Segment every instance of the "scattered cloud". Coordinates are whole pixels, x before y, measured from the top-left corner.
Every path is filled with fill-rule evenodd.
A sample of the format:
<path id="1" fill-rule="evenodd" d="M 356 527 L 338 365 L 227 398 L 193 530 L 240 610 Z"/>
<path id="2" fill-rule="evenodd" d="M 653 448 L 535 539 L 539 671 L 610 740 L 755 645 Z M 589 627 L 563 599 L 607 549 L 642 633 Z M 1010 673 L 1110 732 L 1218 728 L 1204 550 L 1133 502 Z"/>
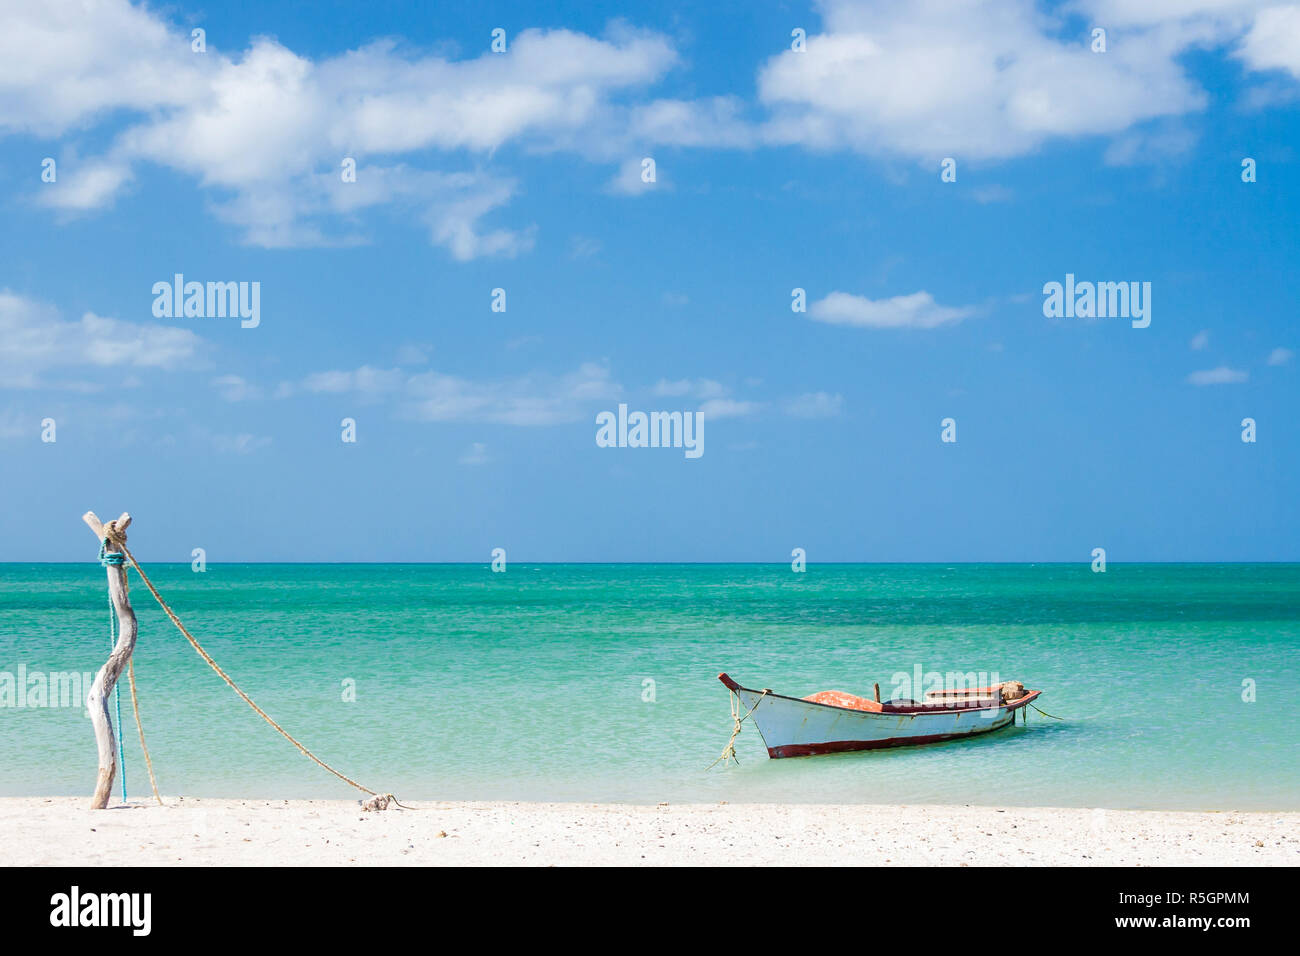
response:
<path id="1" fill-rule="evenodd" d="M 1293 359 L 1295 354 L 1293 350 L 1286 348 L 1279 347 L 1273 349 L 1268 356 L 1267 363 L 1270 366 L 1279 366 L 1287 364 Z"/>
<path id="2" fill-rule="evenodd" d="M 412 372 L 401 368 L 383 369 L 365 365 L 349 370 L 331 370 L 310 374 L 295 382 L 281 382 L 274 395 L 280 398 L 303 394 L 349 395 L 365 402 L 391 402 L 402 416 L 417 421 L 504 424 L 527 426 L 555 425 L 584 419 L 592 402 L 613 400 L 623 393 L 622 386 L 612 380 L 607 365 L 589 361 L 572 372 L 559 376 L 535 373 L 512 379 L 478 380 L 431 370 Z"/>
<path id="3" fill-rule="evenodd" d="M 399 347 L 396 354 L 396 359 L 399 365 L 408 366 L 414 366 L 423 365 L 429 363 L 432 346 L 425 343 L 407 343 Z"/>
<path id="4" fill-rule="evenodd" d="M 463 465 L 475 466 L 487 464 L 490 460 L 487 454 L 487 447 L 485 443 L 475 442 L 461 456 L 457 461 Z"/>
<path id="5" fill-rule="evenodd" d="M 811 303 L 808 312 L 809 318 L 825 323 L 866 328 L 914 328 L 929 329 L 958 322 L 977 313 L 976 307 L 948 307 L 937 304 L 931 295 L 924 291 L 877 300 L 835 290 L 823 299 Z"/>
<path id="6" fill-rule="evenodd" d="M 661 379 L 653 386 L 652 393 L 658 397 L 679 397 L 686 396 L 698 399 L 707 399 L 721 397 L 727 394 L 727 388 L 715 380 L 701 378 L 693 380 L 689 379 L 671 380 Z"/>
<path id="7" fill-rule="evenodd" d="M 613 400 L 622 394 L 622 387 L 611 379 L 608 367 L 599 363 L 584 363 L 576 371 L 559 377 L 536 375 L 501 381 L 476 381 L 430 371 L 411 377 L 404 388 L 404 407 L 407 414 L 418 420 L 440 422 L 477 422 L 526 426 L 545 426 L 584 420 L 591 402 Z"/>
<path id="8" fill-rule="evenodd" d="M 1135 166 L 1145 164 L 1162 164 L 1189 153 L 1196 144 L 1198 134 L 1181 122 L 1165 122 L 1155 124 L 1148 128 L 1140 128 L 1123 133 L 1111 142 L 1103 154 L 1103 161 L 1109 166 Z"/>
<path id="9" fill-rule="evenodd" d="M 1300 80 L 1300 5 L 1286 4 L 1266 7 L 1257 14 L 1251 27 L 1234 54 L 1254 71 L 1283 70 Z"/>
<path id="10" fill-rule="evenodd" d="M 820 391 L 813 393 L 806 393 L 789 400 L 785 405 L 785 412 L 792 417 L 813 419 L 836 417 L 842 413 L 843 399 L 841 395 Z"/>
<path id="11" fill-rule="evenodd" d="M 764 407 L 760 402 L 739 399 L 732 396 L 729 388 L 714 379 L 699 378 L 673 380 L 661 379 L 650 389 L 656 398 L 675 398 L 688 399 L 699 403 L 699 411 L 708 419 L 718 419 L 749 416 Z"/>
<path id="12" fill-rule="evenodd" d="M 643 164 L 644 157 L 629 158 L 621 163 L 616 174 L 606 185 L 606 191 L 616 195 L 639 196 L 655 190 L 668 188 L 668 183 L 664 181 L 656 163 L 655 170 L 655 180 L 646 181 L 646 174 Z"/>
<path id="13" fill-rule="evenodd" d="M 43 185 L 36 194 L 38 204 L 65 212 L 82 212 L 110 205 L 123 188 L 133 177 L 129 165 L 120 162 L 99 160 L 83 165 L 65 162 L 56 164 L 56 182 Z"/>
<path id="14" fill-rule="evenodd" d="M 305 392 L 330 394 L 349 393 L 370 400 L 399 391 L 408 377 L 400 367 L 386 370 L 364 365 L 356 369 L 346 371 L 336 370 L 314 373 L 302 380 L 300 387 Z"/>
<path id="15" fill-rule="evenodd" d="M 918 0 L 905 4 L 874 4 L 850 0 L 826 0 L 821 4 L 823 32 L 808 35 L 806 53 L 786 51 L 766 61 L 758 75 L 759 99 L 773 111 L 765 130 L 767 140 L 821 150 L 845 148 L 868 154 L 895 154 L 934 162 L 948 156 L 970 159 L 1002 159 L 1029 153 L 1050 139 L 1117 134 L 1152 119 L 1198 111 L 1208 102 L 1205 93 L 1186 75 L 1178 58 L 1201 34 L 1165 24 L 1123 30 L 1104 20 L 1113 35 L 1105 55 L 1092 53 L 1085 35 L 1062 34 L 1059 19 L 1040 11 L 1031 0 L 977 0 L 956 4 L 943 0 Z"/>
<path id="16" fill-rule="evenodd" d="M 787 146 L 917 159 L 999 160 L 1025 155 L 1056 139 L 1111 138 L 1105 161 L 1127 163 L 1184 152 L 1194 139 L 1185 119 L 1205 108 L 1209 96 L 1186 72 L 1189 51 L 1227 48 L 1251 72 L 1300 78 L 1300 6 L 1251 0 L 1163 0 L 1139 5 L 1112 0 L 1076 0 L 1062 12 L 1027 0 L 918 0 L 905 4 L 822 0 L 820 29 L 809 33 L 806 52 L 784 51 L 756 65 L 754 99 L 722 95 L 689 100 L 653 97 L 651 90 L 682 62 L 670 36 L 614 21 L 598 37 L 565 29 L 525 29 L 511 35 L 508 51 L 457 59 L 383 38 L 336 54 L 309 56 L 266 36 L 237 48 L 191 53 L 188 32 L 173 25 L 161 11 L 119 0 L 50 0 L 38 5 L 10 4 L 0 42 L 0 131 L 55 139 L 71 132 L 106 132 L 102 154 L 62 166 L 57 183 L 41 185 L 34 200 L 64 213 L 87 212 L 110 205 L 146 163 L 188 174 L 209 196 L 209 208 L 249 244 L 270 248 L 354 244 L 367 241 L 360 212 L 380 208 L 408 211 L 457 260 L 521 255 L 535 245 L 535 226 L 497 227 L 489 222 L 521 192 L 517 182 L 488 168 L 498 150 L 510 145 L 532 152 L 565 151 L 618 168 L 607 189 L 627 196 L 670 187 L 660 167 L 655 185 L 641 180 L 641 161 L 657 147 L 746 149 Z M 1086 33 L 1066 26 L 1077 12 L 1108 29 L 1107 53 L 1092 53 Z M 993 184 L 969 193 L 978 202 L 1003 202 L 1010 191 Z M 599 242 L 576 236 L 570 254 L 579 259 L 599 252 Z M 354 162 L 354 182 L 341 175 Z"/>
<path id="17" fill-rule="evenodd" d="M 577 260 L 591 258 L 599 254 L 603 247 L 601 240 L 588 236 L 576 235 L 571 237 L 569 248 L 569 258 Z"/>
<path id="18" fill-rule="evenodd" d="M 975 188 L 970 194 L 972 199 L 981 204 L 988 204 L 1009 201 L 1014 198 L 1014 192 L 1009 188 L 995 184 L 984 187 Z"/>
<path id="19" fill-rule="evenodd" d="M 700 414 L 707 420 L 713 420 L 734 417 L 743 417 L 753 414 L 761 408 L 761 403 L 726 398 L 710 399 L 702 403 L 699 409 Z"/>
<path id="20" fill-rule="evenodd" d="M 1208 346 L 1210 337 L 1208 330 L 1201 330 L 1193 336 L 1189 343 L 1191 350 L 1204 351 Z"/>
<path id="21" fill-rule="evenodd" d="M 217 389 L 224 400 L 231 402 L 236 402 L 260 399 L 262 395 L 262 391 L 259 387 L 248 382 L 240 376 L 231 374 L 218 377 L 210 383 Z"/>
<path id="22" fill-rule="evenodd" d="M 272 438 L 265 436 L 257 436 L 250 433 L 224 434 L 203 432 L 202 434 L 206 435 L 212 446 L 217 452 L 224 454 L 247 455 L 269 446 L 272 442 Z"/>
<path id="23" fill-rule="evenodd" d="M 189 329 L 158 324 L 132 323 L 87 312 L 77 321 L 62 320 L 55 308 L 6 290 L 0 290 L 0 340 L 5 344 L 0 353 L 0 387 L 36 387 L 41 372 L 60 368 L 95 369 L 123 368 L 172 370 L 195 364 L 204 342 Z"/>
<path id="24" fill-rule="evenodd" d="M 1239 384 L 1248 381 L 1250 374 L 1246 371 L 1232 368 L 1225 366 L 1220 366 L 1212 369 L 1196 371 L 1190 374 L 1187 379 L 1188 383 L 1197 386 L 1205 386 L 1227 384 Z"/>
<path id="25" fill-rule="evenodd" d="M 295 52 L 272 38 L 256 37 L 244 51 L 191 53 L 189 37 L 152 10 L 116 0 L 87 5 L 73 0 L 52 0 L 39 8 L 20 4 L 6 11 L 5 35 L 0 40 L 0 131 L 55 137 L 112 119 L 126 123 L 96 158 L 70 165 L 36 195 L 38 202 L 66 211 L 87 211 L 108 205 L 142 163 L 155 163 L 191 176 L 212 195 L 211 206 L 219 218 L 240 228 L 245 243 L 266 247 L 352 244 L 365 238 L 352 231 L 356 211 L 382 205 L 413 209 L 427 224 L 431 241 L 447 248 L 455 259 L 516 255 L 532 247 L 532 231 L 485 227 L 484 220 L 516 195 L 517 185 L 466 163 L 466 154 L 484 159 L 509 142 L 537 149 L 567 149 L 607 162 L 630 130 L 631 114 L 614 102 L 624 91 L 647 88 L 677 64 L 678 56 L 666 36 L 613 23 L 600 38 L 566 30 L 525 29 L 511 36 L 508 52 L 458 60 L 414 52 L 387 38 L 332 56 L 315 58 Z M 424 169 L 391 162 L 404 156 L 421 159 Z M 345 182 L 343 163 L 353 161 L 356 181 Z"/>

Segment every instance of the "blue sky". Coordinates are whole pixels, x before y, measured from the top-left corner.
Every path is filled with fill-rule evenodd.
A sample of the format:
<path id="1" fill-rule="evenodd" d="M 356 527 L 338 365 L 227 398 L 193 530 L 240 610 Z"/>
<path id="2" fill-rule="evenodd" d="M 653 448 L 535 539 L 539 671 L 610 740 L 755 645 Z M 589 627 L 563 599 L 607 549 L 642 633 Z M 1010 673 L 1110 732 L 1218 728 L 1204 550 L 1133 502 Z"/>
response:
<path id="1" fill-rule="evenodd" d="M 1134 11 L 1112 0 L 887 4 L 836 1 L 808 6 L 547 4 L 525 11 L 512 5 L 296 4 L 0 5 L 0 204 L 0 449 L 9 560 L 82 560 L 90 555 L 80 512 L 133 512 L 140 559 L 186 561 L 201 546 L 210 560 L 483 560 L 503 546 L 512 561 L 787 561 L 794 546 L 816 561 L 1087 561 L 1097 546 L 1113 561 L 1299 560 L 1296 295 L 1300 77 L 1300 5 L 1169 0 Z M 1070 274 L 1082 280 L 1151 282 L 1151 324 L 1043 316 L 1043 285 Z M 596 447 L 595 415 L 625 402 L 633 410 L 698 411 L 705 420 L 705 451 Z M 153 285 L 178 273 L 190 280 L 260 283 L 260 320 L 155 317 Z M 956 419 L 957 442 L 940 442 L 942 419 Z M 808 312 L 791 311 L 792 289 L 806 290 Z M 341 441 L 342 419 L 355 418 L 357 442 Z M 505 30 L 506 53 L 490 52 L 493 28 Z M 1257 442 L 1240 440 L 1245 417 L 1257 421 Z M 940 181 L 944 159 L 956 160 L 956 182 Z M 340 163 L 356 160 L 356 182 L 343 183 Z M 506 312 L 490 310 L 495 288 L 506 289 Z M 656 182 L 641 182 L 643 159 L 655 160 Z M 1093 28 L 1106 29 L 1106 51 L 1093 51 Z"/>

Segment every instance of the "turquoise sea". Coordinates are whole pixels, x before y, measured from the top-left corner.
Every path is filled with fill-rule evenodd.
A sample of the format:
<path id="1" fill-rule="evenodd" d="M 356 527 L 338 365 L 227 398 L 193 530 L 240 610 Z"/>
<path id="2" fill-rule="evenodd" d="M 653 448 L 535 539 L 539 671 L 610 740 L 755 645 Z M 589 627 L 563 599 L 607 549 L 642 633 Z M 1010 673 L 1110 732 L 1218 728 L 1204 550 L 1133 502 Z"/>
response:
<path id="1" fill-rule="evenodd" d="M 145 566 L 155 583 L 207 650 L 262 707 L 324 759 L 376 790 L 393 790 L 406 800 L 477 799 L 656 802 L 912 802 L 1207 809 L 1300 809 L 1300 564 L 1222 565 L 1077 565 L 812 565 L 801 575 L 784 565 L 512 565 L 502 574 L 481 565 L 212 565 L 202 574 L 185 565 Z M 1064 721 L 1029 713 L 1028 725 L 966 741 L 900 750 L 772 761 L 748 725 L 737 743 L 741 764 L 706 771 L 730 734 L 729 698 L 716 676 L 723 669 L 743 683 L 797 696 L 832 688 L 862 693 L 918 666 L 927 671 L 985 671 L 1044 690 L 1038 704 Z M 141 623 L 135 666 L 147 739 L 165 795 L 350 798 L 359 795 L 311 763 L 261 721 L 196 655 L 131 573 L 132 599 Z M 104 571 L 95 564 L 0 565 L 0 693 L 4 675 L 94 671 L 104 662 L 109 638 Z M 95 779 L 95 749 L 84 707 L 16 707 L 11 700 L 0 708 L 0 795 L 89 794 Z M 147 797 L 148 782 L 123 680 L 127 777 L 132 797 Z"/>

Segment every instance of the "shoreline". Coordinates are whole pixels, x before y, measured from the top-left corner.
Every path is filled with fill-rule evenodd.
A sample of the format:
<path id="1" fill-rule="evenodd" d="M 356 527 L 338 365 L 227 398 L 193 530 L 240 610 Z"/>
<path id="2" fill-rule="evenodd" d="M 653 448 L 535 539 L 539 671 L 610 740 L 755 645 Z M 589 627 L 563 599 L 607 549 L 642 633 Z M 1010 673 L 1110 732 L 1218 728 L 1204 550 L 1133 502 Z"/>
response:
<path id="1" fill-rule="evenodd" d="M 9 866 L 576 865 L 695 865 L 1300 866 L 1300 811 L 1168 811 L 1033 807 L 830 804 L 596 804 L 444 801 L 419 803 L 419 809 L 362 812 L 357 802 L 342 800 L 263 800 L 164 796 L 165 806 L 135 800 L 100 812 L 87 809 L 88 797 L 0 797 L 0 841 L 8 848 L 4 861 Z"/>

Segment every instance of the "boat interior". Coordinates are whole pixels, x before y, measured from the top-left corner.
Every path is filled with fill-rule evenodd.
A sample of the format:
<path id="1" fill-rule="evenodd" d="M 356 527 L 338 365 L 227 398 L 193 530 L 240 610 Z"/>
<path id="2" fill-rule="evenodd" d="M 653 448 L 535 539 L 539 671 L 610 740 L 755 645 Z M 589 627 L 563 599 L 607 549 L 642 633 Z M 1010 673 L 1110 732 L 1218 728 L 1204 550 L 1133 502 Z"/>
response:
<path id="1" fill-rule="evenodd" d="M 807 701 L 846 709 L 878 713 L 926 713 L 1008 706 L 1017 707 L 1027 703 L 1038 695 L 1037 691 L 1027 690 L 1020 681 L 1008 681 L 991 687 L 975 688 L 952 691 L 930 691 L 923 702 L 908 698 L 899 698 L 883 701 L 834 690 L 823 691 L 801 698 Z"/>

